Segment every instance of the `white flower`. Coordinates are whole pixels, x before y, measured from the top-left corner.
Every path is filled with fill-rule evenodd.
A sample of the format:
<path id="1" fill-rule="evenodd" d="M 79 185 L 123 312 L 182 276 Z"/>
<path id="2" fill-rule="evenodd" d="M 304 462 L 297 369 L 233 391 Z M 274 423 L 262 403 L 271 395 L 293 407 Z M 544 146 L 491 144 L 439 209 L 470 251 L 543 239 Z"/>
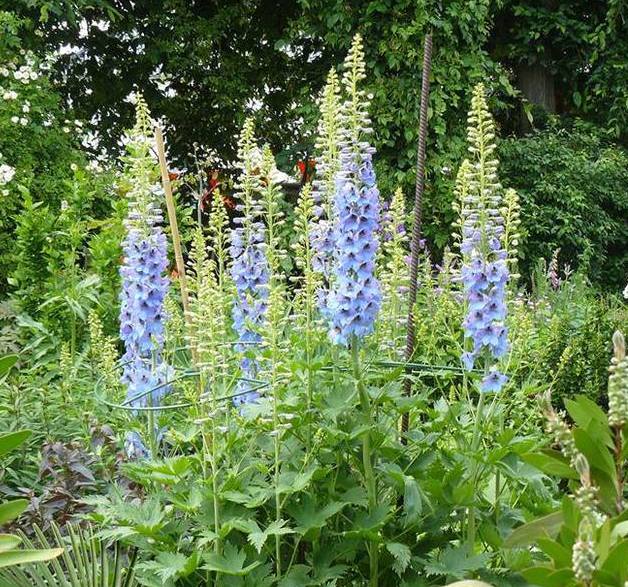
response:
<path id="1" fill-rule="evenodd" d="M 623 291 L 623 297 L 626 299 L 628 299 L 628 283 Z"/>
<path id="2" fill-rule="evenodd" d="M 23 114 L 24 113 L 28 113 L 30 111 L 30 107 L 29 105 L 25 103 L 22 107 Z"/>
<path id="3" fill-rule="evenodd" d="M 67 200 L 62 200 L 61 203 L 61 210 L 63 211 L 67 210 L 69 206 Z"/>
<path id="4" fill-rule="evenodd" d="M 19 122 L 19 118 L 18 116 L 15 116 L 11 117 L 11 122 L 14 124 L 18 124 Z"/>
<path id="5" fill-rule="evenodd" d="M 70 169 L 74 172 L 76 172 L 78 168 L 78 166 L 74 163 L 73 162 L 70 166 Z"/>
<path id="6" fill-rule="evenodd" d="M 13 178 L 15 174 L 15 169 L 10 166 L 6 164 L 2 164 L 0 167 L 0 184 L 4 185 L 10 182 Z"/>
<path id="7" fill-rule="evenodd" d="M 75 120 L 74 123 L 77 127 L 82 127 L 83 125 L 83 123 L 79 120 Z"/>
<path id="8" fill-rule="evenodd" d="M 19 119 L 19 121 L 22 126 L 26 126 L 28 123 L 28 119 L 25 117 L 23 117 Z"/>
<path id="9" fill-rule="evenodd" d="M 8 90 L 3 93 L 3 99 L 8 101 L 9 100 L 13 100 L 17 98 L 18 96 L 17 92 L 16 92 L 12 90 Z"/>
<path id="10" fill-rule="evenodd" d="M 0 70 L 0 75 L 2 75 L 4 77 L 8 77 L 10 73 L 8 69 L 5 67 L 1 67 Z"/>
<path id="11" fill-rule="evenodd" d="M 69 133 L 70 131 L 71 130 L 67 127 L 63 127 L 63 129 L 62 129 L 64 133 Z"/>

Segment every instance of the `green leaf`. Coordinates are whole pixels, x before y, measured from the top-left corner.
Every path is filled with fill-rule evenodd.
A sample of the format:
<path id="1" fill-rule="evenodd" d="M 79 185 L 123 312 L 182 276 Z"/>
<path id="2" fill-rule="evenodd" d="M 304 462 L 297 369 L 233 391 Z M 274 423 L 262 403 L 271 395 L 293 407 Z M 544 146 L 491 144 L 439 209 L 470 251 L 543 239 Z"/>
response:
<path id="1" fill-rule="evenodd" d="M 284 526 L 288 523 L 284 520 L 275 520 L 263 531 L 257 530 L 249 533 L 247 539 L 256 549 L 259 554 L 267 540 L 270 536 L 277 535 L 282 535 L 294 533 L 293 529 Z"/>
<path id="2" fill-rule="evenodd" d="M 417 482 L 413 477 L 406 476 L 404 480 L 404 496 L 403 507 L 406 518 L 406 524 L 415 524 L 418 522 L 422 512 L 422 500 L 420 490 Z"/>
<path id="3" fill-rule="evenodd" d="M 613 575 L 623 580 L 628 576 L 628 567 L 626 564 L 628 557 L 628 540 L 623 540 L 616 544 L 610 551 L 605 561 L 600 570 L 603 572 Z"/>
<path id="4" fill-rule="evenodd" d="M 27 440 L 31 436 L 32 432 L 29 430 L 22 430 L 6 434 L 0 436 L 0 457 L 1 457 L 10 452 Z"/>
<path id="5" fill-rule="evenodd" d="M 616 477 L 616 472 L 614 462 L 610 453 L 605 446 L 602 446 L 583 429 L 579 428 L 574 430 L 573 435 L 577 447 L 584 455 L 589 463 L 591 469 L 600 471 L 607 475 L 610 480 L 614 481 Z"/>
<path id="6" fill-rule="evenodd" d="M 18 517 L 28 506 L 28 500 L 24 499 L 18 499 L 0 504 L 0 526 Z"/>
<path id="7" fill-rule="evenodd" d="M 235 576 L 244 576 L 261 564 L 261 561 L 257 560 L 248 565 L 245 565 L 246 553 L 240 550 L 236 546 L 227 541 L 224 546 L 222 555 L 214 553 L 207 553 L 204 557 L 206 563 L 203 568 L 208 570 Z"/>
<path id="8" fill-rule="evenodd" d="M 278 587 L 303 587 L 312 585 L 312 581 L 309 576 L 310 568 L 304 565 L 293 565 L 290 570 L 282 579 L 278 584 Z"/>
<path id="9" fill-rule="evenodd" d="M 16 363 L 18 359 L 18 355 L 12 354 L 14 355 L 7 355 L 0 357 L 0 377 L 6 374 Z"/>
<path id="10" fill-rule="evenodd" d="M 521 573 L 528 582 L 541 587 L 563 587 L 568 584 L 574 577 L 574 572 L 570 569 L 562 569 L 558 571 L 548 567 L 533 567 L 535 568 L 524 569 Z"/>
<path id="11" fill-rule="evenodd" d="M 547 475 L 571 479 L 579 479 L 579 475 L 568 463 L 561 453 L 550 449 L 547 449 L 540 452 L 531 453 L 527 453 L 521 456 L 523 461 L 535 467 Z"/>
<path id="12" fill-rule="evenodd" d="M 138 565 L 138 569 L 145 569 L 151 571 L 161 578 L 162 582 L 165 584 L 170 581 L 189 576 L 198 568 L 199 556 L 196 552 L 189 556 L 180 553 L 160 552 L 154 560 L 145 562 Z"/>
<path id="13" fill-rule="evenodd" d="M 16 565 L 37 562 L 43 562 L 48 561 L 57 557 L 63 552 L 64 548 L 55 548 L 57 549 L 35 550 L 13 550 L 0 552 L 0 568 Z"/>
<path id="14" fill-rule="evenodd" d="M 563 521 L 563 512 L 559 510 L 550 514 L 532 521 L 516 528 L 508 537 L 504 543 L 504 548 L 518 548 L 527 546 L 534 543 L 541 537 L 555 537 L 558 533 Z"/>
<path id="15" fill-rule="evenodd" d="M 470 572 L 476 571 L 484 568 L 489 560 L 490 556 L 486 553 L 475 555 L 470 555 L 466 547 L 448 547 L 435 556 L 431 555 L 425 566 L 425 571 L 428 576 L 435 575 L 446 575 L 461 579 Z"/>
<path id="16" fill-rule="evenodd" d="M 589 426 L 590 422 L 594 420 L 604 424 L 608 424 L 607 416 L 604 412 L 595 402 L 583 395 L 578 395 L 575 400 L 569 399 L 565 399 L 565 406 L 570 416 L 578 426 L 586 430 Z"/>
<path id="17" fill-rule="evenodd" d="M 21 538 L 17 536 L 8 534 L 0 534 L 0 552 L 5 552 L 3 551 L 11 550 L 18 546 L 21 542 Z"/>
<path id="18" fill-rule="evenodd" d="M 289 512 L 298 525 L 295 529 L 299 534 L 304 535 L 311 530 L 322 528 L 328 519 L 340 511 L 346 506 L 346 502 L 333 502 L 327 503 L 324 507 L 320 507 L 314 499 L 310 499 L 301 504 L 295 504 L 294 507 L 290 508 Z"/>
<path id="19" fill-rule="evenodd" d="M 291 494 L 303 491 L 310 483 L 313 476 L 319 468 L 315 466 L 311 466 L 306 471 L 297 473 L 295 472 L 285 472 L 280 475 L 279 484 L 277 490 L 280 494 Z"/>
<path id="20" fill-rule="evenodd" d="M 556 541 L 546 538 L 539 537 L 537 541 L 538 545 L 545 554 L 552 559 L 556 568 L 571 567 L 572 561 L 572 552 Z"/>
<path id="21" fill-rule="evenodd" d="M 407 568 L 411 560 L 411 550 L 407 545 L 395 542 L 386 543 L 386 548 L 394 558 L 394 561 L 392 567 L 396 574 L 401 577 Z"/>

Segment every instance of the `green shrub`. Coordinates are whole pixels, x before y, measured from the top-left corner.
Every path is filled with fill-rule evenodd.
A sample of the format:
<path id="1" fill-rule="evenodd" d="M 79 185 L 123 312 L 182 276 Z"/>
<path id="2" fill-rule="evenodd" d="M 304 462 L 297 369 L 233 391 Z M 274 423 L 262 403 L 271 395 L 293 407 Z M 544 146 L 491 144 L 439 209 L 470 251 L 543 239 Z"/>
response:
<path id="1" fill-rule="evenodd" d="M 560 262 L 569 264 L 574 268 L 580 264 L 583 257 L 589 260 L 588 274 L 593 281 L 606 289 L 621 290 L 625 285 L 628 259 L 628 151 L 608 139 L 594 126 L 577 121 L 567 128 L 561 128 L 555 121 L 543 130 L 524 138 L 504 140 L 500 145 L 501 175 L 507 187 L 514 187 L 520 195 L 522 210 L 522 225 L 528 236 L 521 245 L 523 275 L 530 275 L 535 263 L 541 258 L 550 259 L 555 249 L 560 249 Z"/>

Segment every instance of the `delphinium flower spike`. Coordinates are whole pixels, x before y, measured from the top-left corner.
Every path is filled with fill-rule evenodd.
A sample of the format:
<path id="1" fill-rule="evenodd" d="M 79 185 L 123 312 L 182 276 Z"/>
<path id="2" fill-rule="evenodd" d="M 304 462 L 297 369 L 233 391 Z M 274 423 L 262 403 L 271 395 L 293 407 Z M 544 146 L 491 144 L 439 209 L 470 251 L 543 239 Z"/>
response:
<path id="1" fill-rule="evenodd" d="M 261 186 L 258 164 L 256 160 L 258 151 L 254 135 L 253 121 L 249 118 L 245 123 L 239 140 L 238 163 L 240 174 L 236 185 L 238 203 L 235 210 L 241 214 L 234 221 L 237 226 L 231 230 L 230 254 L 232 258 L 231 275 L 234 282 L 237 295 L 233 310 L 233 325 L 238 337 L 236 348 L 243 356 L 241 362 L 241 372 L 244 379 L 237 387 L 234 402 L 237 406 L 257 399 L 258 395 L 256 391 L 246 391 L 252 386 L 246 379 L 256 379 L 259 368 L 258 362 L 247 353 L 261 343 L 260 329 L 264 322 L 267 309 L 269 268 L 266 256 L 265 229 L 260 217 L 262 211 L 259 199 Z"/>
<path id="2" fill-rule="evenodd" d="M 156 200 L 161 190 L 155 182 L 155 162 L 151 154 L 151 125 L 148 110 L 142 98 L 137 98 L 137 123 L 128 138 L 125 178 L 130 186 L 128 213 L 125 223 L 126 236 L 123 242 L 124 260 L 120 270 L 122 280 L 120 320 L 120 335 L 125 347 L 122 382 L 127 385 L 127 399 L 132 406 L 157 405 L 168 389 L 164 387 L 147 392 L 165 383 L 169 369 L 162 360 L 164 329 L 163 305 L 170 281 L 163 275 L 168 263 L 166 237 L 161 228 L 162 214 Z"/>
<path id="3" fill-rule="evenodd" d="M 485 369 L 485 375 L 480 384 L 481 392 L 496 392 L 501 390 L 508 378 L 496 368 L 496 361 L 504 356 L 508 350 L 507 329 L 504 323 L 506 315 L 505 292 L 509 277 L 506 252 L 503 245 L 504 222 L 500 212 L 502 203 L 501 187 L 497 179 L 498 162 L 495 156 L 494 125 L 486 103 L 483 86 L 479 84 L 474 90 L 469 118 L 468 138 L 469 142 L 470 162 L 463 165 L 466 173 L 460 184 L 465 186 L 465 194 L 460 205 L 462 238 L 460 248 L 463 259 L 461 277 L 467 309 L 467 313 L 463 323 L 466 341 L 470 347 L 463 353 L 462 360 L 465 368 L 470 371 L 480 358 Z"/>
<path id="4" fill-rule="evenodd" d="M 340 85 L 336 72 L 332 69 L 329 73 L 319 104 L 321 114 L 316 142 L 316 176 L 313 182 L 312 196 L 314 203 L 314 215 L 310 232 L 310 237 L 313 254 L 312 267 L 322 277 L 323 287 L 319 301 L 323 303 L 332 273 L 334 243 L 333 238 L 335 180 L 340 167 L 340 142 L 341 138 L 340 105 Z"/>
<path id="5" fill-rule="evenodd" d="M 346 60 L 342 81 L 347 97 L 341 108 L 340 169 L 336 176 L 334 204 L 334 248 L 332 288 L 327 297 L 324 313 L 330 322 L 330 334 L 333 341 L 347 346 L 352 338 L 360 339 L 373 331 L 375 320 L 381 304 L 381 294 L 379 282 L 375 276 L 375 262 L 377 253 L 380 210 L 379 197 L 372 157 L 374 151 L 367 139 L 372 130 L 368 110 L 369 102 L 364 91 L 359 89 L 360 82 L 366 77 L 361 37 L 356 35 Z"/>

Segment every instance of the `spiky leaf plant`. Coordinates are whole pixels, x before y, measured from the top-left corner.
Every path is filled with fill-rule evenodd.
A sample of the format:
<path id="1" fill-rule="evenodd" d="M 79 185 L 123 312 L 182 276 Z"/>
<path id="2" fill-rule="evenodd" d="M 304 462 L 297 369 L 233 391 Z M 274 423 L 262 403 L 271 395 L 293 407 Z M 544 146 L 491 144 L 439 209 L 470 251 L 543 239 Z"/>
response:
<path id="1" fill-rule="evenodd" d="M 60 557 L 51 561 L 0 570 L 0 587 L 133 587 L 138 585 L 134 578 L 135 549 L 128 558 L 117 542 L 111 549 L 95 534 L 90 526 L 82 527 L 70 524 L 63 527 L 68 535 L 63 535 L 59 527 L 53 523 L 50 528 L 50 539 L 39 528 L 35 526 L 35 539 L 31 540 L 23 534 L 19 535 L 25 546 L 30 549 L 44 548 L 62 553 Z"/>

